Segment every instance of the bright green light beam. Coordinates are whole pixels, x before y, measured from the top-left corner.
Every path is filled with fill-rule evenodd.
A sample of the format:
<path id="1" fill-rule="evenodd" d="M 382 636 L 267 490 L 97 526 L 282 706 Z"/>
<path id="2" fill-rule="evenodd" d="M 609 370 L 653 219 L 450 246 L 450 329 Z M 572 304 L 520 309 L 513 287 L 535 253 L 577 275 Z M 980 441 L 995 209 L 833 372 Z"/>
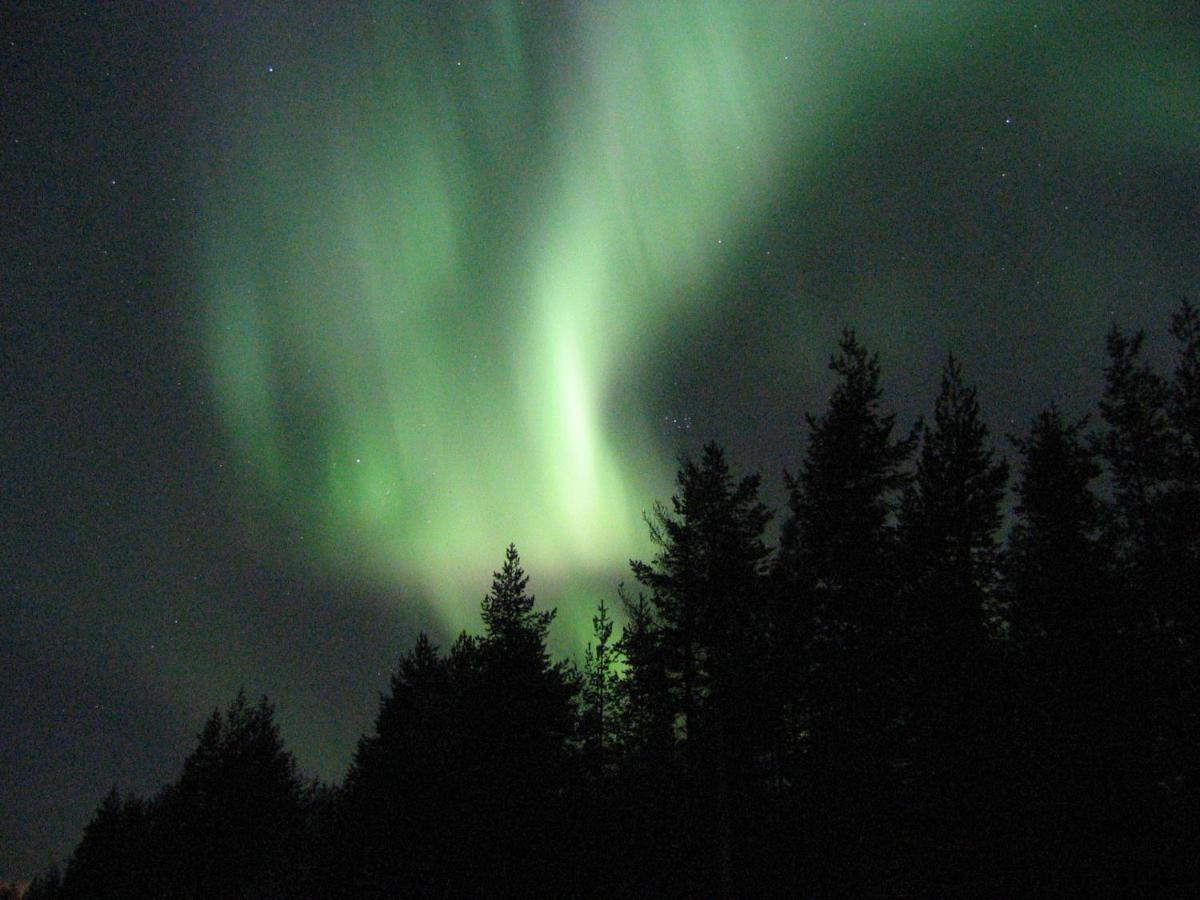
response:
<path id="1" fill-rule="evenodd" d="M 647 411 L 610 409 L 610 386 L 639 368 L 687 302 L 692 322 L 713 314 L 702 287 L 729 262 L 763 204 L 807 155 L 817 156 L 856 88 L 839 44 L 845 24 L 804 3 L 585 3 L 563 33 L 548 33 L 529 5 L 500 3 L 448 25 L 407 7 L 374 28 L 374 42 L 308 78 L 308 84 L 240 106 L 224 197 L 212 199 L 210 235 L 202 269 L 214 387 L 239 456 L 246 463 L 247 509 L 268 509 L 305 530 L 316 564 L 398 586 L 415 586 L 433 600 L 447 630 L 476 625 L 479 598 L 508 541 L 516 541 L 547 602 L 576 575 L 592 580 L 649 551 L 641 511 L 670 492 L 674 461 L 649 428 Z M 886 26 L 926 40 L 938 30 L 926 12 Z M 571 608 L 562 615 L 577 647 L 587 639 L 592 610 Z M 882 3 L 871 13 L 896 19 Z"/>

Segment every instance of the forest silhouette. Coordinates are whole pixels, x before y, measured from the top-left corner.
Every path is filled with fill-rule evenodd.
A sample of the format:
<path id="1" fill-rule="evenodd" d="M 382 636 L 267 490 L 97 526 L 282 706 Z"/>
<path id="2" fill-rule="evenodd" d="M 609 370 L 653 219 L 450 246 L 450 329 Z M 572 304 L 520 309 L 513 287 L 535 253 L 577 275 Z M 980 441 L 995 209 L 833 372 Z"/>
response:
<path id="1" fill-rule="evenodd" d="M 906 432 L 884 408 L 880 361 L 847 330 L 829 364 L 837 379 L 825 410 L 807 416 L 808 436 L 786 485 L 777 548 L 765 543 L 773 513 L 759 500 L 759 476 L 736 474 L 716 443 L 680 462 L 674 496 L 646 516 L 657 555 L 631 562 L 631 583 L 599 604 L 582 666 L 550 658 L 546 641 L 556 613 L 536 605 L 516 548 L 510 544 L 481 607 L 483 630 L 439 649 L 424 634 L 401 656 L 370 733 L 360 739 L 341 785 L 306 780 L 281 738 L 270 702 L 239 696 L 209 719 L 177 779 L 150 798 L 105 796 L 64 867 L 39 876 L 25 898 L 385 898 L 409 896 L 957 896 L 1199 894 L 1197 587 L 1200 583 L 1200 312 L 1185 299 L 1170 320 L 1175 367 L 1165 375 L 1143 360 L 1143 333 L 1108 332 L 1102 396 L 1093 415 L 1076 422 L 1051 405 L 1015 438 L 1013 473 L 990 433 L 960 359 L 947 359 L 931 416 Z"/>

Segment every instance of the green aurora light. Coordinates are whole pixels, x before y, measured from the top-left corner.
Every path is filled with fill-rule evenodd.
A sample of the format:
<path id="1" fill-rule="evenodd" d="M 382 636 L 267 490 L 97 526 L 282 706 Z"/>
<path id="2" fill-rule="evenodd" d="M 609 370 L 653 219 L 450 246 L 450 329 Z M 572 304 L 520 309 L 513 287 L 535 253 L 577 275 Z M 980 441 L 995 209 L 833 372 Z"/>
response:
<path id="1" fill-rule="evenodd" d="M 296 116 L 254 108 L 243 167 L 215 215 L 204 290 L 211 309 L 209 344 L 216 389 L 235 443 L 250 466 L 249 484 L 310 529 L 322 564 L 425 591 L 451 630 L 474 620 L 478 594 L 507 541 L 517 541 L 533 572 L 554 584 L 572 573 L 610 573 L 615 563 L 647 549 L 641 511 L 671 487 L 672 450 L 660 448 L 648 422 L 606 407 L 606 389 L 622 367 L 636 366 L 685 294 L 690 303 L 721 258 L 724 238 L 736 233 L 772 184 L 797 133 L 792 100 L 818 63 L 795 40 L 805 29 L 801 13 L 771 14 L 734 4 L 698 9 L 667 4 L 595 5 L 577 21 L 578 66 L 539 104 L 527 70 L 556 64 L 525 53 L 518 4 L 497 4 L 490 18 L 464 23 L 461 48 L 449 48 L 404 15 L 379 28 L 368 63 L 343 72 L 295 133 Z M 582 629 L 591 613 L 586 612 L 566 619 Z"/>
<path id="2" fill-rule="evenodd" d="M 670 493 L 674 451 L 654 429 L 655 412 L 615 406 L 613 384 L 634 376 L 669 330 L 695 326 L 720 313 L 704 287 L 733 262 L 765 202 L 834 154 L 861 110 L 901 73 L 917 78 L 960 51 L 964 35 L 988 16 L 977 4 L 802 4 L 629 2 L 583 4 L 549 26 L 537 4 L 499 3 L 430 16 L 412 7 L 375 19 L 367 38 L 281 89 L 286 72 L 263 77 L 263 94 L 231 102 L 223 192 L 209 198 L 210 227 L 201 268 L 214 389 L 244 473 L 248 509 L 267 510 L 268 526 L 295 529 L 313 565 L 414 592 L 430 601 L 447 631 L 475 624 L 479 598 L 508 541 L 516 541 L 545 601 L 559 606 L 575 647 L 586 641 L 596 584 L 616 580 L 622 560 L 650 552 L 641 512 Z M 867 18 L 880 37 L 847 53 L 845 35 Z"/>

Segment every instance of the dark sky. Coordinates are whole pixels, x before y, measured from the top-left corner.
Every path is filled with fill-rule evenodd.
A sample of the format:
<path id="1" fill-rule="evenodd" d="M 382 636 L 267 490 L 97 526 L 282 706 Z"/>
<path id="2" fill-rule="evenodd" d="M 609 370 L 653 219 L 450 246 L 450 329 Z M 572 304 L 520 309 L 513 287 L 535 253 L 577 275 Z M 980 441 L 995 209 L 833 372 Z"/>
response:
<path id="1" fill-rule="evenodd" d="M 244 687 L 274 699 L 285 738 L 308 773 L 338 780 L 395 661 L 421 627 L 444 641 L 472 618 L 508 540 L 516 540 L 540 600 L 560 607 L 558 649 L 578 652 L 594 600 L 613 591 L 629 556 L 647 553 L 640 512 L 669 494 L 675 454 L 715 437 L 740 471 L 760 471 L 771 503 L 803 452 L 803 411 L 820 411 L 831 382 L 824 365 L 844 325 L 881 353 L 887 399 L 905 424 L 930 407 L 947 350 L 963 358 L 999 445 L 1051 400 L 1078 415 L 1094 406 L 1108 324 L 1147 327 L 1151 357 L 1166 365 L 1168 311 L 1200 282 L 1200 16 L 1194 3 L 575 4 L 438 4 L 386 13 L 383 4 L 32 4 L 4 14 L 0 148 L 3 464 L 0 546 L 0 877 L 27 875 L 66 855 L 108 787 L 148 794 L 175 776 L 206 714 Z"/>

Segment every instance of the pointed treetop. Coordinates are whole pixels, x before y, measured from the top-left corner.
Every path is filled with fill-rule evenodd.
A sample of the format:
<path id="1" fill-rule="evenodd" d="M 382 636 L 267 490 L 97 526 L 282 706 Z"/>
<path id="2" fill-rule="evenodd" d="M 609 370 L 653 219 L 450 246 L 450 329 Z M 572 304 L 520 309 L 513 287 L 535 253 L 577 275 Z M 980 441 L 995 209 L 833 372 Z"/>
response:
<path id="1" fill-rule="evenodd" d="M 493 573 L 492 588 L 482 601 L 482 616 L 488 639 L 501 641 L 523 635 L 544 643 L 550 624 L 556 615 L 556 610 L 534 612 L 535 597 L 527 592 L 528 578 L 521 566 L 518 552 L 514 544 L 510 544 L 505 551 L 505 560 L 500 571 Z"/>

